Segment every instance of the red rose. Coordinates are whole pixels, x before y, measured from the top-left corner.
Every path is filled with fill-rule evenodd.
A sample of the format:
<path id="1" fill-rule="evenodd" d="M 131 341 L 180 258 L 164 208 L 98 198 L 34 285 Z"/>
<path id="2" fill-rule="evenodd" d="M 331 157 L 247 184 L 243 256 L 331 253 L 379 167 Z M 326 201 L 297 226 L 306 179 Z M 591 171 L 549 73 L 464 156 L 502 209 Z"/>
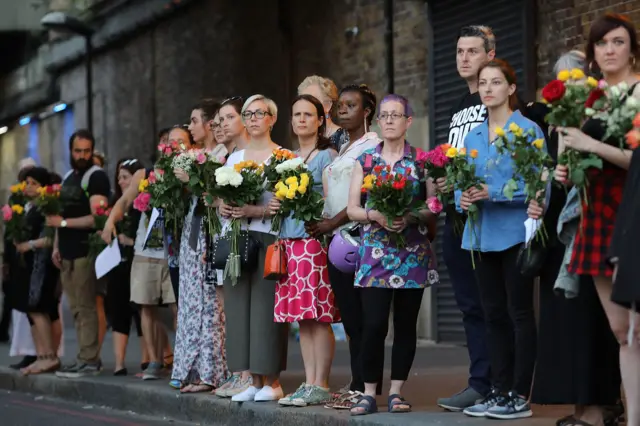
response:
<path id="1" fill-rule="evenodd" d="M 564 96 L 566 89 L 565 85 L 562 81 L 558 80 L 553 80 L 546 85 L 542 90 L 542 96 L 547 102 L 551 103 L 555 102 L 559 100 Z"/>
<path id="2" fill-rule="evenodd" d="M 590 92 L 589 96 L 585 103 L 585 107 L 588 108 L 592 108 L 596 101 L 598 101 L 601 97 L 605 96 L 605 92 L 601 89 L 600 88 L 596 88 Z"/>
<path id="3" fill-rule="evenodd" d="M 373 169 L 376 174 L 380 174 L 382 171 L 383 167 L 379 165 L 377 167 L 376 165 Z"/>

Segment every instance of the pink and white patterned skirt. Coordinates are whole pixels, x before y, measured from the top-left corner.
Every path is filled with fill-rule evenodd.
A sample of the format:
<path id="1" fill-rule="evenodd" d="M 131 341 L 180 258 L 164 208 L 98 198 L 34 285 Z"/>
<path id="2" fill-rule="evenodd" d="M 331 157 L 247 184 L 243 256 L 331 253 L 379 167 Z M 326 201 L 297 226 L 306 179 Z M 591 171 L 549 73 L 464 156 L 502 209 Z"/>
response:
<path id="1" fill-rule="evenodd" d="M 290 323 L 303 320 L 314 320 L 327 323 L 340 322 L 340 315 L 334 301 L 334 295 L 329 281 L 327 265 L 327 251 L 318 240 L 311 238 L 303 239 L 287 239 L 283 240 L 286 250 L 288 276 L 281 279 L 276 285 L 276 289 L 274 313 L 274 321 L 280 323 Z"/>

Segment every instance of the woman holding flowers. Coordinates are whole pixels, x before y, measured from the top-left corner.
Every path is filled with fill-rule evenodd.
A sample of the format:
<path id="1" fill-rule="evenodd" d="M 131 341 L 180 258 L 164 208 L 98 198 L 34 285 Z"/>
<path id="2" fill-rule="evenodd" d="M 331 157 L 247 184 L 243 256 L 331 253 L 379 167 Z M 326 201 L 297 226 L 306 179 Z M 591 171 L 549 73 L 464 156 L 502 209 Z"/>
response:
<path id="1" fill-rule="evenodd" d="M 348 141 L 342 144 L 338 156 L 323 172 L 323 186 L 326 192 L 323 220 L 315 223 L 306 224 L 306 230 L 314 239 L 333 238 L 350 221 L 347 214 L 348 194 L 352 175 L 357 159 L 364 151 L 375 147 L 381 141 L 377 134 L 369 131 L 376 110 L 377 98 L 373 91 L 363 83 L 359 85 L 348 85 L 341 89 L 336 110 L 339 124 L 348 134 Z M 362 379 L 360 351 L 362 339 L 362 315 L 360 294 L 353 286 L 356 265 L 352 265 L 354 272 L 343 272 L 328 261 L 328 271 L 331 285 L 346 333 L 349 338 L 349 348 L 351 364 L 351 382 L 334 395 L 333 408 L 350 408 L 356 396 L 364 391 L 364 383 Z M 381 385 L 376 393 L 381 394 Z"/>
<path id="2" fill-rule="evenodd" d="M 465 139 L 467 158 L 466 172 L 472 175 L 469 182 L 456 181 L 456 204 L 464 211 L 469 212 L 462 239 L 463 249 L 482 253 L 475 255 L 476 272 L 487 325 L 489 352 L 494 388 L 483 401 L 463 411 L 469 416 L 508 419 L 527 417 L 532 415 L 528 402 L 536 357 L 536 327 L 533 305 L 533 277 L 523 277 L 517 264 L 518 254 L 525 239 L 524 222 L 527 218 L 526 194 L 520 176 L 515 175 L 514 151 L 503 152 L 502 138 L 509 140 L 523 140 L 528 149 L 544 150 L 544 135 L 539 127 L 516 110 L 517 105 L 515 71 L 504 61 L 495 58 L 479 70 L 479 91 L 483 104 L 487 107 L 488 119 L 468 134 Z"/>
<path id="3" fill-rule="evenodd" d="M 630 334 L 631 324 L 639 322 L 636 313 L 612 301 L 612 291 L 618 284 L 612 286 L 613 270 L 608 262 L 608 252 L 611 246 L 616 216 L 619 209 L 630 163 L 631 150 L 621 148 L 623 142 L 617 138 L 604 138 L 607 130 L 605 123 L 597 118 L 589 118 L 581 128 L 559 128 L 566 146 L 585 154 L 594 154 L 603 160 L 602 171 L 595 170 L 588 173 L 587 199 L 583 201 L 580 229 L 576 233 L 571 259 L 567 270 L 574 274 L 592 276 L 613 333 L 620 344 L 620 367 L 627 403 L 627 425 L 640 425 L 640 346 L 637 335 Z M 586 52 L 592 71 L 600 70 L 611 93 L 620 93 L 620 89 L 612 86 L 626 86 L 629 91 L 622 91 L 622 95 L 639 97 L 638 78 L 634 68 L 640 55 L 640 51 L 635 26 L 626 16 L 614 14 L 607 14 L 593 22 L 589 34 Z M 556 168 L 556 180 L 567 184 L 571 179 L 572 170 L 560 165 Z"/>
<path id="4" fill-rule="evenodd" d="M 387 332 L 392 302 L 393 307 L 394 335 L 391 380 L 388 402 L 388 412 L 395 413 L 411 411 L 411 404 L 402 398 L 402 388 L 408 377 L 415 355 L 417 337 L 416 324 L 425 288 L 439 282 L 434 253 L 427 235 L 428 225 L 436 220 L 436 216 L 426 208 L 426 194 L 433 192 L 431 180 L 424 183 L 424 170 L 417 161 L 416 150 L 404 139 L 412 121 L 412 110 L 404 96 L 388 95 L 381 101 L 378 118 L 384 140 L 374 148 L 366 151 L 359 157 L 353 172 L 349 195 L 348 215 L 350 219 L 364 224 L 360 249 L 360 260 L 354 284 L 362 299 L 363 333 L 361 352 L 363 378 L 365 385 L 364 396 L 351 410 L 351 415 L 363 415 L 377 412 L 376 387 L 381 382 L 384 360 L 384 342 Z M 387 194 L 394 190 L 389 197 L 397 200 L 374 203 L 374 188 L 387 187 Z"/>
<path id="5" fill-rule="evenodd" d="M 267 206 L 274 194 L 265 188 L 256 204 L 245 203 L 240 207 L 231 204 L 232 199 L 223 198 L 220 208 L 221 215 L 232 222 L 239 220 L 243 230 L 248 231 L 248 237 L 256 240 L 260 245 L 257 255 L 258 262 L 253 271 L 242 270 L 236 281 L 227 278 L 224 282 L 226 322 L 226 352 L 230 370 L 239 372 L 247 370 L 251 372 L 251 382 L 243 384 L 246 389 L 232 397 L 233 401 L 241 402 L 254 401 L 276 401 L 284 396 L 279 381 L 280 372 L 285 369 L 288 332 L 286 324 L 273 322 L 276 282 L 265 279 L 263 275 L 266 249 L 276 238 L 271 231 L 271 215 Z M 253 95 L 243 104 L 241 117 L 250 137 L 248 148 L 234 152 L 229 157 L 225 167 L 233 168 L 239 173 L 244 170 L 260 173 L 260 165 L 265 163 L 279 146 L 271 140 L 271 131 L 277 119 L 277 106 L 272 100 L 262 95 Z"/>
<path id="6" fill-rule="evenodd" d="M 322 404 L 330 400 L 328 381 L 335 343 L 330 324 L 340 320 L 329 281 L 327 266 L 327 252 L 320 241 L 309 236 L 305 230 L 305 223 L 291 215 L 284 219 L 279 235 L 286 249 L 287 259 L 287 275 L 277 283 L 274 313 L 274 322 L 283 323 L 299 322 L 300 328 L 300 342 L 305 369 L 305 381 L 296 392 L 278 401 L 282 405 L 304 406 Z M 322 181 L 323 170 L 331 163 L 337 154 L 328 138 L 324 137 L 326 124 L 322 102 L 310 95 L 298 95 L 292 104 L 292 128 L 298 138 L 299 148 L 295 153 L 305 166 L 298 185 L 297 179 L 291 191 L 286 190 L 284 183 L 269 204 L 271 215 L 279 211 L 282 199 L 292 199 L 296 197 L 295 190 L 304 195 L 309 191 L 319 192 L 321 200 L 324 193 Z M 308 188 L 309 176 L 313 182 L 313 187 Z M 319 213 L 322 214 L 322 204 L 318 202 Z"/>
<path id="7" fill-rule="evenodd" d="M 44 217 L 29 201 L 24 207 L 25 221 L 24 238 L 13 242 L 17 255 L 12 266 L 17 269 L 14 282 L 16 298 L 16 309 L 27 314 L 32 327 L 33 338 L 37 354 L 37 361 L 21 371 L 25 374 L 37 374 L 55 371 L 61 366 L 57 354 L 57 342 L 54 342 L 53 329 L 55 322 L 59 321 L 58 307 L 59 299 L 57 288 L 59 273 L 51 261 L 51 240 L 44 235 Z M 39 196 L 39 192 L 50 183 L 50 172 L 43 167 L 35 167 L 26 172 L 26 186 L 24 192 L 28 200 L 32 200 Z"/>

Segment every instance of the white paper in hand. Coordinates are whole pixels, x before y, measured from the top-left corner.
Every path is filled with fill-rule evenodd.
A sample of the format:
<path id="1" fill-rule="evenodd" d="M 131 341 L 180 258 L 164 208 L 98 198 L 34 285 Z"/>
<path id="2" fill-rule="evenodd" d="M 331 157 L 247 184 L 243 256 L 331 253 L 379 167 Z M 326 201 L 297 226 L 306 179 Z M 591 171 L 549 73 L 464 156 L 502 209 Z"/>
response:
<path id="1" fill-rule="evenodd" d="M 120 264 L 121 260 L 122 260 L 118 242 L 115 238 L 97 257 L 95 263 L 96 277 L 99 279 L 105 275 L 110 271 Z"/>
<path id="2" fill-rule="evenodd" d="M 534 237 L 537 231 L 540 227 L 542 223 L 540 219 L 535 219 L 529 218 L 524 222 L 525 230 L 525 244 L 529 244 Z"/>
<path id="3" fill-rule="evenodd" d="M 159 217 L 160 216 L 160 212 L 157 208 L 153 208 L 151 215 L 149 219 L 146 231 L 143 247 L 146 247 L 146 245 L 150 236 L 152 230 L 156 221 Z"/>

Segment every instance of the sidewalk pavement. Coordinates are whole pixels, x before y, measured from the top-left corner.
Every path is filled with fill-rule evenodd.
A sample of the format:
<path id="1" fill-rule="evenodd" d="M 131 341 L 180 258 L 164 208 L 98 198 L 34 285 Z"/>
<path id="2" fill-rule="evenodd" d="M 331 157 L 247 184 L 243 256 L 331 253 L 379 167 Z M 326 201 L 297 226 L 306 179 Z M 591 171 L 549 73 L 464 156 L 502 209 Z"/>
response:
<path id="1" fill-rule="evenodd" d="M 143 414 L 165 417 L 197 424 L 262 425 L 320 425 L 327 426 L 352 424 L 365 425 L 475 425 L 489 420 L 469 418 L 460 413 L 447 413 L 436 406 L 436 399 L 441 396 L 448 396 L 465 387 L 467 376 L 467 348 L 428 344 L 419 345 L 411 376 L 405 386 L 404 395 L 413 405 L 414 412 L 402 415 L 385 413 L 354 418 L 346 412 L 317 407 L 305 408 L 281 408 L 275 403 L 233 403 L 208 394 L 182 395 L 168 386 L 168 380 L 143 381 L 132 376 L 140 370 L 140 353 L 138 337 L 133 337 L 129 345 L 127 359 L 128 377 L 113 377 L 113 347 L 110 333 L 108 332 L 102 352 L 104 370 L 100 376 L 80 379 L 60 379 L 51 374 L 26 377 L 6 366 L 18 360 L 8 356 L 9 346 L 0 343 L 0 389 L 46 395 L 62 399 Z M 282 374 L 281 382 L 285 393 L 292 391 L 304 380 L 304 371 L 298 343 L 292 340 L 289 346 L 288 370 Z M 501 421 L 500 425 L 547 426 L 570 412 L 570 407 L 547 407 L 533 406 L 534 418 L 515 421 Z M 332 389 L 342 387 L 350 379 L 348 349 L 344 342 L 338 342 L 330 380 Z M 74 329 L 66 328 L 65 333 L 66 362 L 71 360 L 76 351 Z M 386 411 L 386 395 L 378 398 L 379 409 Z M 389 346 L 385 360 L 388 368 L 391 354 Z M 390 377 L 388 369 L 384 377 Z"/>

